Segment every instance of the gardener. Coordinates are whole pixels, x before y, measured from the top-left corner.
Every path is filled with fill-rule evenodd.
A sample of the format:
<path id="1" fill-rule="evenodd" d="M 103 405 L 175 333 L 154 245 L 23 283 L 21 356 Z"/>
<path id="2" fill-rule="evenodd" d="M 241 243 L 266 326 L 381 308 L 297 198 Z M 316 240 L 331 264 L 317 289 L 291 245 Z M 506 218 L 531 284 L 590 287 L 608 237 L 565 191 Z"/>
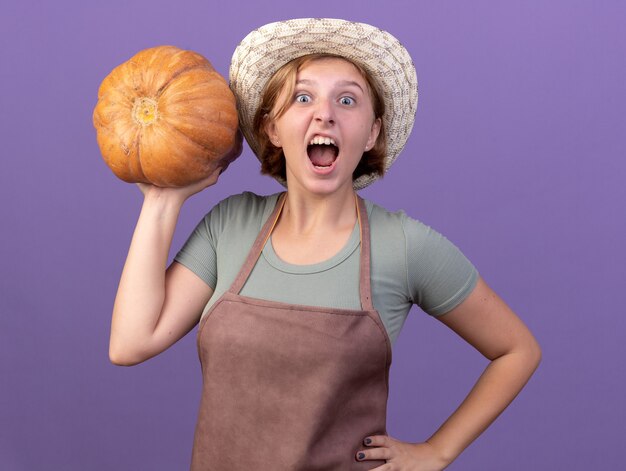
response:
<path id="1" fill-rule="evenodd" d="M 203 390 L 193 449 L 191 470 L 441 470 L 451 463 L 510 403 L 530 377 L 539 362 L 539 347 L 526 327 L 480 277 L 469 261 L 444 237 L 401 212 L 390 213 L 355 193 L 384 174 L 399 154 L 411 130 L 418 98 L 414 66 L 406 50 L 390 34 L 368 25 L 339 20 L 305 19 L 269 24 L 249 34 L 235 51 L 231 66 L 231 86 L 237 98 L 242 132 L 266 173 L 285 185 L 287 192 L 264 197 L 246 193 L 222 200 L 200 223 L 167 271 L 166 261 L 178 214 L 185 199 L 216 182 L 218 173 L 191 187 L 172 189 L 140 184 L 144 202 L 117 294 L 113 316 L 110 351 L 113 363 L 136 364 L 164 351 L 199 323 L 198 345 L 203 374 Z M 428 440 L 420 443 L 404 443 L 386 435 L 386 409 L 391 347 L 413 303 L 433 315 L 492 360 L 464 402 Z"/>

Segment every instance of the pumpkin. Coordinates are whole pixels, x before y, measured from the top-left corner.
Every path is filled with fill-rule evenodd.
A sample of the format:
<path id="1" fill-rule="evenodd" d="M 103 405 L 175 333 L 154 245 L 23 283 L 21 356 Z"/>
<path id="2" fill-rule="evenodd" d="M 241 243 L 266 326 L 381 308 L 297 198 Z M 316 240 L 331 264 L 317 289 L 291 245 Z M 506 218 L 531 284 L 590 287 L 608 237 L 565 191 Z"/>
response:
<path id="1" fill-rule="evenodd" d="M 93 122 L 102 156 L 115 175 L 124 181 L 149 183 L 163 187 L 180 187 L 196 182 L 210 175 L 219 166 L 223 171 L 242 151 L 242 137 L 239 131 L 235 98 L 224 78 L 216 72 L 209 61 L 198 53 L 171 46 L 159 46 L 141 51 L 126 62 L 116 67 L 101 83 L 98 93 L 98 101 L 93 114 Z"/>

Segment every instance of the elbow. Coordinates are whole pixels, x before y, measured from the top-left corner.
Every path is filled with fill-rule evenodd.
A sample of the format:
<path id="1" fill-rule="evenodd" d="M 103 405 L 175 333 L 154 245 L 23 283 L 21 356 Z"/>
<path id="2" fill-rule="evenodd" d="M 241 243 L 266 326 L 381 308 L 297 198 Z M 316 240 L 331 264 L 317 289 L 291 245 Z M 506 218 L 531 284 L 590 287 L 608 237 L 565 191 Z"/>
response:
<path id="1" fill-rule="evenodd" d="M 110 343 L 109 350 L 109 359 L 112 364 L 118 366 L 123 366 L 127 367 L 136 365 L 141 363 L 147 359 L 147 357 L 143 357 L 135 352 L 130 351 L 127 349 L 121 348 Z"/>
<path id="2" fill-rule="evenodd" d="M 135 333 L 131 335 L 127 334 L 116 329 L 112 328 L 109 340 L 109 348 L 108 353 L 110 362 L 114 365 L 119 366 L 133 366 L 141 363 L 151 358 L 154 354 L 150 354 L 151 350 L 151 344 L 149 339 L 145 339 L 142 335 Z"/>
<path id="3" fill-rule="evenodd" d="M 526 365 L 531 375 L 538 367 L 541 362 L 542 356 L 542 351 L 540 346 L 536 339 L 531 335 L 525 345 L 523 351 Z"/>
<path id="4" fill-rule="evenodd" d="M 131 360 L 126 358 L 122 356 L 120 356 L 109 354 L 109 359 L 112 364 L 116 366 L 123 366 L 127 367 L 136 365 L 137 364 L 141 362 Z"/>
<path id="5" fill-rule="evenodd" d="M 499 357 L 492 358 L 492 361 L 504 357 L 515 358 L 515 362 L 520 372 L 523 372 L 524 376 L 528 379 L 532 376 L 540 364 L 542 357 L 542 351 L 540 346 L 532 334 L 529 334 L 524 340 L 514 347 L 508 352 Z"/>
<path id="6" fill-rule="evenodd" d="M 125 367 L 133 366 L 141 362 L 140 361 L 136 361 L 124 355 L 114 352 L 109 351 L 109 359 L 112 364 L 116 366 L 127 366 Z"/>
<path id="7" fill-rule="evenodd" d="M 540 346 L 538 342 L 533 337 L 533 340 L 531 348 L 531 353 L 530 353 L 533 363 L 534 367 L 533 370 L 536 370 L 540 363 L 541 363 L 542 357 L 542 351 Z"/>

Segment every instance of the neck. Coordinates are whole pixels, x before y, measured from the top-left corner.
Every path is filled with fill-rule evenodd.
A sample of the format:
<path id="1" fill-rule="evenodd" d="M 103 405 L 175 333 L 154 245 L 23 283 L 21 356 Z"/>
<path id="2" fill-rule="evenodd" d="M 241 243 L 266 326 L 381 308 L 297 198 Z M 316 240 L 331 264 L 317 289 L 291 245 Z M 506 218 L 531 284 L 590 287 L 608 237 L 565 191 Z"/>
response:
<path id="1" fill-rule="evenodd" d="M 287 191 L 287 199 L 279 223 L 293 234 L 330 233 L 346 228 L 352 228 L 356 221 L 355 199 L 356 195 L 354 189 L 350 188 L 341 192 L 336 192 L 330 195 L 304 195 L 298 192 Z"/>

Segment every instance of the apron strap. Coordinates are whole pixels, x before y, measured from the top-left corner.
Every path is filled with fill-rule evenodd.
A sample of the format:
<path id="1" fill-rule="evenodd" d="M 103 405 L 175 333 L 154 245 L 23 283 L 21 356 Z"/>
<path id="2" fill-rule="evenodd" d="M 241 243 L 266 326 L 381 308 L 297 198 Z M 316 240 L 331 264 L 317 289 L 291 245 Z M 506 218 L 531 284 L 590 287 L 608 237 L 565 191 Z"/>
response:
<path id="1" fill-rule="evenodd" d="M 374 310 L 371 298 L 370 269 L 371 258 L 370 253 L 370 230 L 366 206 L 362 198 L 356 195 L 356 201 L 357 217 L 360 229 L 360 241 L 361 245 L 360 256 L 360 270 L 359 291 L 362 310 L 370 311 Z M 284 206 L 286 199 L 286 192 L 283 192 L 280 196 L 273 211 L 261 229 L 246 259 L 233 283 L 228 291 L 235 294 L 239 294 L 253 269 L 278 220 Z"/>
<path id="2" fill-rule="evenodd" d="M 273 211 L 261 229 L 246 259 L 233 283 L 228 291 L 235 294 L 239 294 L 255 265 L 273 229 L 277 222 L 286 200 L 286 191 L 280 195 Z"/>
<path id="3" fill-rule="evenodd" d="M 374 311 L 371 294 L 371 282 L 370 273 L 371 261 L 370 238 L 370 231 L 369 220 L 366 206 L 364 201 L 360 196 L 356 195 L 357 203 L 357 215 L 360 228 L 360 278 L 359 282 L 360 290 L 360 297 L 362 310 L 369 311 Z"/>

